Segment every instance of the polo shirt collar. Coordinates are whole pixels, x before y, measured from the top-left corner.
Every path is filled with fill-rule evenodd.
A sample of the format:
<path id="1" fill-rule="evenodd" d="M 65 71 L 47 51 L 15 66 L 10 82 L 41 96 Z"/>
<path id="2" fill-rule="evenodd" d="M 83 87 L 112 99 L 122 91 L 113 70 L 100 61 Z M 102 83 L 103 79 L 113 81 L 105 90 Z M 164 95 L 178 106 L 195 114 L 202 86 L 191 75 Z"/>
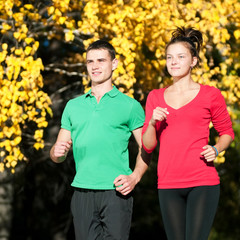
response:
<path id="1" fill-rule="evenodd" d="M 106 93 L 105 94 L 109 95 L 111 97 L 115 97 L 119 92 L 119 90 L 115 87 L 117 86 L 113 86 L 113 89 Z M 92 91 L 92 89 L 90 89 L 86 94 L 85 98 L 86 97 L 88 97 L 88 96 L 92 97 L 91 93 Z"/>

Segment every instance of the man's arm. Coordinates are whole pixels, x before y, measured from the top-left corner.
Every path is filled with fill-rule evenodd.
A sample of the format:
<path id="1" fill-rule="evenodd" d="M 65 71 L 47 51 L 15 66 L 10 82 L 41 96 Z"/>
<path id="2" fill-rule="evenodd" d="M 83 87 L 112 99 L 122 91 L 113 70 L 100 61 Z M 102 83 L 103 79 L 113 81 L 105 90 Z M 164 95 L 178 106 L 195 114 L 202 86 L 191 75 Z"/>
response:
<path id="1" fill-rule="evenodd" d="M 70 148 L 72 144 L 71 137 L 71 132 L 65 129 L 60 129 L 56 142 L 53 146 L 50 151 L 50 156 L 53 162 L 60 163 L 64 161 Z"/>
<path id="2" fill-rule="evenodd" d="M 136 184 L 140 181 L 143 175 L 146 171 L 150 163 L 150 161 L 151 155 L 145 152 L 145 151 L 142 147 L 141 140 L 142 128 L 138 128 L 138 129 L 133 130 L 133 134 L 138 145 L 139 149 L 136 161 L 136 164 L 133 173 L 129 175 L 121 175 L 117 177 L 114 181 L 114 185 L 116 186 L 116 190 L 120 192 L 122 195 L 126 195 L 130 193 L 134 188 Z"/>

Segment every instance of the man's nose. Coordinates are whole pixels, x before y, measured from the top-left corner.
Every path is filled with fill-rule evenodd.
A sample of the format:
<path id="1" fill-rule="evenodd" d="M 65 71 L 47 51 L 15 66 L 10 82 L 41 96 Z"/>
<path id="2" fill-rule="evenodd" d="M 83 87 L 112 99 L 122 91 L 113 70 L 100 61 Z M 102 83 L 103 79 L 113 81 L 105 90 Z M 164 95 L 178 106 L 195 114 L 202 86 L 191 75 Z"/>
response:
<path id="1" fill-rule="evenodd" d="M 100 68 L 99 67 L 99 66 L 98 62 L 93 62 L 92 67 L 94 69 Z"/>

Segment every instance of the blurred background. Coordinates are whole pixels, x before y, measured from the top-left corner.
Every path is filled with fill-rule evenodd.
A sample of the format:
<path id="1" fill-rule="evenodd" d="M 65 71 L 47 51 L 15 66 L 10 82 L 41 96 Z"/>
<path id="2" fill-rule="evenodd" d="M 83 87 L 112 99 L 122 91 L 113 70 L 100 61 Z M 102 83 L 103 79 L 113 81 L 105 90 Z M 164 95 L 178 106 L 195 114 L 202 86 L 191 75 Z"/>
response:
<path id="1" fill-rule="evenodd" d="M 220 0 L 208 1 L 186 0 L 179 1 L 171 0 L 153 1 L 139 0 L 85 0 L 6 0 L 0 2 L 0 99 L 1 103 L 0 114 L 0 240 L 74 240 L 74 236 L 70 206 L 72 191 L 70 185 L 75 173 L 75 167 L 71 151 L 66 161 L 60 164 L 53 163 L 49 157 L 49 151 L 56 139 L 60 126 L 61 115 L 67 101 L 82 94 L 89 89 L 90 83 L 85 71 L 85 50 L 90 43 L 98 39 L 106 39 L 116 48 L 119 65 L 114 74 L 114 84 L 124 93 L 138 100 L 144 108 L 147 95 L 152 89 L 163 87 L 169 84 L 170 80 L 165 70 L 165 46 L 171 36 L 171 32 L 178 26 L 194 27 L 204 33 L 204 44 L 200 56 L 202 60 L 200 68 L 194 70 L 194 80 L 202 84 L 207 84 L 219 88 L 225 98 L 233 123 L 235 134 L 235 140 L 227 151 L 218 157 L 215 164 L 221 179 L 221 195 L 218 210 L 209 240 L 237 240 L 240 235 L 239 221 L 240 193 L 240 146 L 239 142 L 240 134 L 240 78 L 240 0 Z M 157 195 L 157 184 L 156 172 L 158 149 L 155 149 L 150 167 L 134 191 L 134 209 L 130 240 L 143 240 L 166 239 L 161 219 Z M 135 141 L 131 139 L 129 146 L 131 167 L 134 167 L 137 147 Z M 213 145 L 217 139 L 217 132 L 211 127 L 209 142 Z"/>

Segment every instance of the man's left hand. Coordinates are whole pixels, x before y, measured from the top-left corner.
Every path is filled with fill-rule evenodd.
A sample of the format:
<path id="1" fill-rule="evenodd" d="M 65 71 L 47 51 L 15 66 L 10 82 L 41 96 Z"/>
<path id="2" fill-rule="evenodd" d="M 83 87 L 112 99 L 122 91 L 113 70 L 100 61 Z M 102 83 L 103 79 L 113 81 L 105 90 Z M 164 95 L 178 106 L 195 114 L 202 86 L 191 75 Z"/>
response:
<path id="1" fill-rule="evenodd" d="M 116 187 L 116 191 L 120 192 L 122 195 L 126 195 L 130 193 L 134 188 L 137 183 L 136 179 L 133 174 L 129 175 L 120 175 L 114 180 L 114 184 Z"/>

